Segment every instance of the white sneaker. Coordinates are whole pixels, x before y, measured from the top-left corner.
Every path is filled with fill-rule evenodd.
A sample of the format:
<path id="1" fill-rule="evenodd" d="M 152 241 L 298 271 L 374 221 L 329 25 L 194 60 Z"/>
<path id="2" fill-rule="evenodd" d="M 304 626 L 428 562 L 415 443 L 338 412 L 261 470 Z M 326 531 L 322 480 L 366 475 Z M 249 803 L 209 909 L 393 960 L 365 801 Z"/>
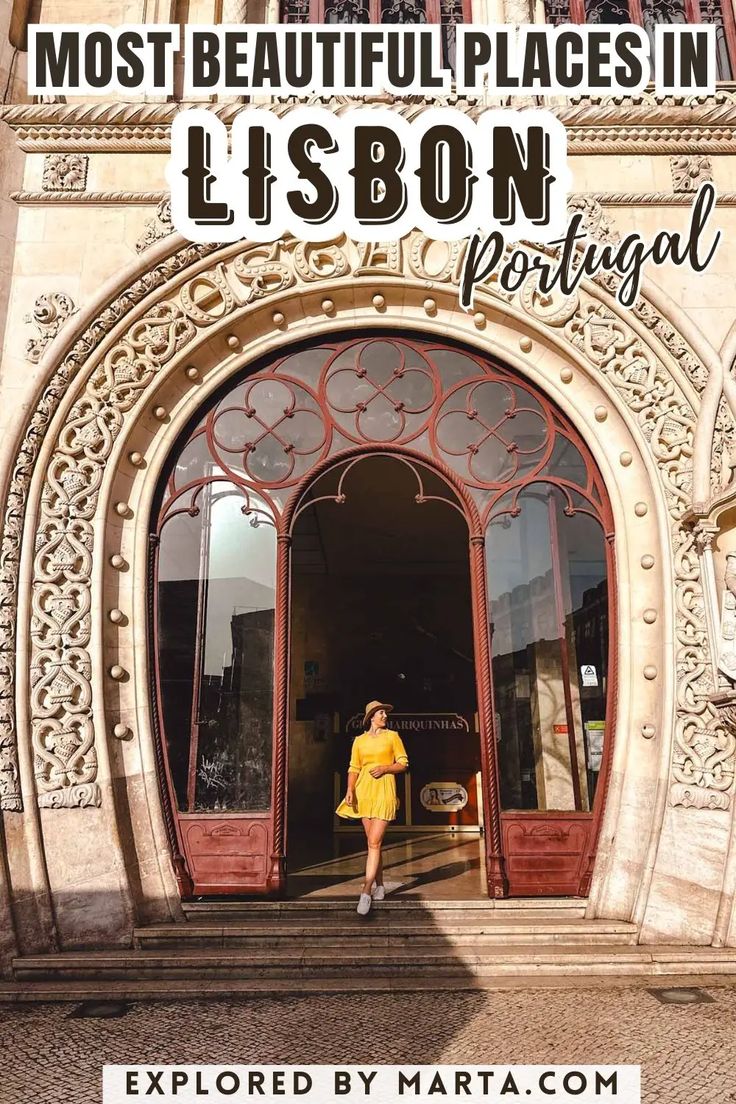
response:
<path id="1" fill-rule="evenodd" d="M 361 893 L 357 907 L 358 914 L 362 915 L 366 915 L 369 911 L 371 907 L 371 894 Z"/>
<path id="2" fill-rule="evenodd" d="M 374 901 L 381 901 L 385 899 L 385 885 L 378 885 L 374 884 L 371 891 L 371 895 Z"/>

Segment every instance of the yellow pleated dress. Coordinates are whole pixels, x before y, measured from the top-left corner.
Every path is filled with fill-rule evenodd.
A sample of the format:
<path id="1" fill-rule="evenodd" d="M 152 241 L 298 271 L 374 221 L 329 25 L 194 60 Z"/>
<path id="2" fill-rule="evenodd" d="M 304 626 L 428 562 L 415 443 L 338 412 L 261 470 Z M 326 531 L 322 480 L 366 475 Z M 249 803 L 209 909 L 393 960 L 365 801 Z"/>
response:
<path id="1" fill-rule="evenodd" d="M 375 735 L 367 732 L 355 738 L 352 747 L 349 771 L 358 772 L 358 777 L 355 783 L 355 801 L 352 807 L 343 800 L 336 810 L 337 815 L 349 819 L 378 818 L 390 821 L 396 818 L 399 804 L 394 773 L 387 773 L 376 779 L 370 773 L 370 768 L 377 766 L 389 766 L 395 763 L 405 763 L 408 767 L 408 757 L 401 739 L 397 732 L 387 729 Z"/>

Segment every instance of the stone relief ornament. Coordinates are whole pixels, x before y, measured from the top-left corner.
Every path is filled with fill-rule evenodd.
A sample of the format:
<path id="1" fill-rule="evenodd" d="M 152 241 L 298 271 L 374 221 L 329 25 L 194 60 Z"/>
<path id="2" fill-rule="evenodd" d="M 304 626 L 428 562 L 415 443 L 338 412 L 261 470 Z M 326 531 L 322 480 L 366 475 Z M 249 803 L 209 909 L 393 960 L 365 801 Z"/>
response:
<path id="1" fill-rule="evenodd" d="M 711 701 L 718 710 L 723 722 L 725 728 L 736 735 L 736 694 L 732 688 L 712 695 Z"/>
<path id="2" fill-rule="evenodd" d="M 86 330 L 53 373 L 34 409 L 15 460 L 6 500 L 0 555 L 0 722 L 0 810 L 21 811 L 23 807 L 19 781 L 15 705 L 15 673 L 18 583 L 25 510 L 38 452 L 60 403 L 76 374 L 108 331 L 145 296 L 212 251 L 211 247 L 187 246 L 153 267 L 109 304 Z M 48 544 L 49 559 L 52 570 L 57 573 L 80 571 L 86 560 L 79 527 L 62 528 Z M 95 783 L 82 783 L 68 799 L 68 805 L 96 804 L 100 796 Z M 46 544 L 46 533 L 37 537 L 37 549 Z M 64 795 L 60 789 L 52 802 L 56 808 Z"/>
<path id="3" fill-rule="evenodd" d="M 696 147 L 701 154 L 732 153 L 732 131 L 736 117 L 736 92 L 724 86 L 708 97 L 660 95 L 645 90 L 636 97 L 584 96 L 543 98 L 543 104 L 558 116 L 567 128 L 570 153 L 687 155 Z M 20 148 L 28 152 L 124 152 L 129 151 L 168 152 L 170 145 L 170 126 L 181 105 L 177 103 L 68 103 L 54 102 L 0 106 L 0 116 L 15 132 Z M 407 97 L 397 102 L 397 110 L 408 118 L 440 101 L 425 101 L 420 97 Z M 223 102 L 210 105 L 209 111 L 229 124 L 241 108 L 241 103 Z M 478 100 L 476 109 L 507 105 L 507 97 L 485 97 Z M 328 101 L 335 110 L 347 110 L 354 101 L 347 97 L 333 97 Z M 451 95 L 446 102 L 466 105 L 469 98 Z M 282 110 L 289 110 L 289 103 L 281 103 Z M 526 8 L 515 4 L 518 14 Z"/>
<path id="4" fill-rule="evenodd" d="M 712 366 L 702 389 L 701 406 L 695 433 L 693 463 L 693 510 L 703 513 L 710 498 L 731 484 L 736 460 L 736 449 L 733 443 L 733 431 L 736 424 L 736 383 L 731 368 L 719 358 Z M 719 439 L 722 433 L 725 439 Z"/>
<path id="5" fill-rule="evenodd" d="M 670 162 L 674 193 L 697 193 L 702 183 L 713 181 L 712 166 L 709 157 L 701 155 L 685 155 L 670 157 Z"/>
<path id="6" fill-rule="evenodd" d="M 39 331 L 39 336 L 29 340 L 26 347 L 26 359 L 35 364 L 39 362 L 47 345 L 53 340 L 66 320 L 78 311 L 69 295 L 62 293 L 51 293 L 40 296 L 35 302 L 33 311 L 24 317 L 25 323 L 35 323 Z"/>
<path id="7" fill-rule="evenodd" d="M 730 486 L 733 481 L 736 468 L 736 422 L 724 395 L 722 395 L 720 400 L 713 439 L 711 470 L 711 491 L 714 496 L 724 489 Z"/>
<path id="8" fill-rule="evenodd" d="M 42 191 L 84 191 L 86 186 L 89 158 L 88 154 L 74 153 L 53 153 L 45 156 L 42 183 Z"/>
<path id="9" fill-rule="evenodd" d="M 139 253 L 162 238 L 173 232 L 173 227 L 171 219 L 171 205 L 170 196 L 160 201 L 154 217 L 146 219 L 144 233 L 136 243 L 136 251 Z"/>
<path id="10" fill-rule="evenodd" d="M 52 808 L 100 804 L 92 717 L 90 591 L 93 545 L 93 521 L 107 459 L 127 413 L 134 407 L 158 370 L 195 336 L 195 324 L 173 303 L 160 303 L 132 323 L 124 339 L 114 346 L 89 378 L 85 393 L 72 408 L 49 466 L 41 505 L 32 596 L 31 718 L 36 780 L 40 806 Z"/>
<path id="11" fill-rule="evenodd" d="M 726 557 L 726 567 L 721 611 L 720 644 L 718 663 L 718 667 L 732 682 L 736 682 L 736 553 L 729 553 Z"/>
<path id="12" fill-rule="evenodd" d="M 288 239 L 260 246 L 187 246 L 149 270 L 94 320 L 59 367 L 36 410 L 17 458 L 7 505 L 0 573 L 0 604 L 8 634 L 0 642 L 0 775 L 8 780 L 2 801 L 14 800 L 15 737 L 12 676 L 15 643 L 14 624 L 24 506 L 40 442 L 71 380 L 84 367 L 86 375 L 62 424 L 56 426 L 37 518 L 32 585 L 31 658 L 31 732 L 39 803 L 48 808 L 99 804 L 91 674 L 103 660 L 91 651 L 90 600 L 93 558 L 103 553 L 95 544 L 94 518 L 105 473 L 115 442 L 154 380 L 178 365 L 178 354 L 232 314 L 293 287 L 293 294 L 329 279 L 331 303 L 354 303 L 347 281 L 385 277 L 386 270 L 425 287 L 456 286 L 465 242 L 442 246 L 447 263 L 434 256 L 433 243 L 415 232 L 395 247 L 357 245 L 344 239 L 314 245 Z M 591 288 L 569 296 L 539 294 L 534 273 L 517 293 L 502 292 L 491 280 L 480 289 L 497 303 L 557 332 L 598 373 L 605 375 L 633 414 L 658 469 L 669 512 L 676 592 L 677 713 L 671 796 L 673 804 L 726 809 L 733 784 L 736 736 L 726 730 L 709 696 L 714 690 L 709 672 L 709 647 L 695 536 L 681 525 L 691 499 L 695 414 L 667 365 L 673 359 L 696 386 L 703 367 L 675 329 L 642 299 L 632 313 L 659 344 L 655 349 Z M 100 357 L 95 350 L 107 333 L 127 315 L 127 328 Z M 138 314 L 135 305 L 161 287 L 160 299 Z M 596 280 L 605 293 L 615 290 L 615 277 Z M 198 272 L 186 280 L 186 267 L 196 264 Z M 207 269 L 202 264 L 212 253 L 218 254 Z"/>
<path id="13" fill-rule="evenodd" d="M 736 764 L 736 736 L 724 730 L 720 716 L 709 699 L 715 688 L 708 670 L 709 643 L 696 537 L 681 524 L 691 502 L 694 413 L 677 389 L 670 374 L 625 322 L 602 304 L 586 303 L 581 295 L 581 307 L 567 325 L 570 338 L 601 371 L 608 375 L 630 409 L 634 412 L 656 462 L 669 509 L 676 590 L 676 639 L 677 703 L 671 791 L 671 804 L 713 808 L 728 808 Z"/>
<path id="14" fill-rule="evenodd" d="M 533 5 L 530 0 L 504 0 L 503 6 L 504 16 L 504 22 L 517 25 L 533 22 Z"/>
<path id="15" fill-rule="evenodd" d="M 0 737 L 0 810 L 22 812 L 22 799 L 21 799 L 16 747 L 12 735 L 7 732 L 7 725 L 3 725 L 6 730 Z"/>
<path id="16" fill-rule="evenodd" d="M 583 214 L 582 228 L 590 238 L 602 243 L 614 243 L 620 240 L 620 235 L 610 219 L 604 212 L 599 201 L 590 196 L 583 195 L 572 195 L 568 201 L 568 218 L 578 211 Z"/>

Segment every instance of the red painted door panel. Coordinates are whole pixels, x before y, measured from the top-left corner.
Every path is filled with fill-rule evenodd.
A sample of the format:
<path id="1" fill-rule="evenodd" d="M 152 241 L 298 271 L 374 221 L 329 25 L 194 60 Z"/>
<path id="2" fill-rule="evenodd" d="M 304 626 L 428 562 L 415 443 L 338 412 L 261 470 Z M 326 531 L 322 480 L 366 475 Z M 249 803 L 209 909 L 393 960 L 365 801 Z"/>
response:
<path id="1" fill-rule="evenodd" d="M 511 813 L 505 812 L 501 814 L 503 845 L 510 896 L 574 896 L 579 894 L 591 838 L 593 823 L 593 814 L 527 812 Z"/>
<path id="2" fill-rule="evenodd" d="M 200 817 L 182 814 L 179 821 L 184 853 L 193 883 L 194 895 L 249 892 L 262 893 L 267 890 L 268 858 L 271 848 L 270 816 L 256 820 L 244 817 L 230 816 L 226 821 L 208 815 Z"/>

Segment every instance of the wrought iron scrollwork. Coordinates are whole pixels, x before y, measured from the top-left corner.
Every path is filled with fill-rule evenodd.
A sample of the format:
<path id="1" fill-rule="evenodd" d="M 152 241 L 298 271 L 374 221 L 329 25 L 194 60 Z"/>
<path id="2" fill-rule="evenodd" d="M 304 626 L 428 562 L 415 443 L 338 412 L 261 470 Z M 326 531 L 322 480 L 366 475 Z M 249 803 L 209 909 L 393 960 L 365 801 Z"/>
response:
<path id="1" fill-rule="evenodd" d="M 439 22 L 442 32 L 443 63 L 454 69 L 455 55 L 456 27 L 468 18 L 467 0 L 439 0 L 439 4 L 430 5 L 426 0 L 319 0 L 316 11 L 316 20 L 329 24 L 366 24 L 375 23 L 417 25 Z M 305 24 L 315 18 L 312 3 L 308 0 L 282 0 L 282 21 L 291 24 Z"/>
<path id="2" fill-rule="evenodd" d="M 420 24 L 427 22 L 426 0 L 381 0 L 381 23 Z"/>

